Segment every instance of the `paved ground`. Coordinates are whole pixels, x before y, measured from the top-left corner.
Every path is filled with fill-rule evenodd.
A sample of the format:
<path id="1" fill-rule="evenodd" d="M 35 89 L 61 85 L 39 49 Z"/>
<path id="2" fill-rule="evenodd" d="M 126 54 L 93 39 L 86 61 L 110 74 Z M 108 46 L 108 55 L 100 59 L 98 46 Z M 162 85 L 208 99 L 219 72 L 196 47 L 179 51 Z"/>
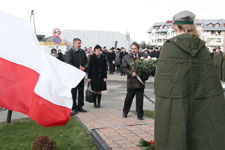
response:
<path id="1" fill-rule="evenodd" d="M 80 113 L 75 116 L 79 118 L 79 119 L 86 127 L 90 132 L 93 128 L 97 132 L 108 146 L 114 150 L 140 150 L 140 147 L 136 146 L 138 145 L 141 138 L 145 139 L 146 140 L 152 140 L 154 136 L 154 123 L 153 119 L 148 118 L 144 116 L 144 120 L 138 120 L 135 114 L 131 113 L 128 116 L 128 118 L 123 118 L 122 115 L 122 111 L 116 110 L 105 110 L 97 109 L 95 110 L 90 111 L 87 113 Z"/>
<path id="2" fill-rule="evenodd" d="M 122 76 L 122 77 L 117 74 L 108 77 L 108 83 L 107 81 L 108 91 L 103 92 L 102 101 L 102 108 L 93 108 L 93 104 L 87 103 L 86 102 L 85 107 L 88 111 L 88 113 L 80 113 L 76 116 L 85 126 L 89 131 L 94 130 L 99 134 L 106 144 L 114 150 L 140 150 L 140 147 L 137 146 L 141 138 L 148 140 L 152 140 L 154 136 L 154 123 L 153 119 L 145 117 L 143 121 L 138 120 L 135 114 L 131 113 L 128 114 L 128 118 L 122 118 L 122 110 L 126 93 L 127 88 L 126 87 L 126 76 Z M 154 100 L 154 96 L 153 83 L 154 78 L 150 78 L 146 84 L 145 94 Z M 154 110 L 154 105 L 150 102 L 144 98 L 144 109 L 150 110 Z M 136 105 L 134 99 L 131 110 L 135 110 Z"/>

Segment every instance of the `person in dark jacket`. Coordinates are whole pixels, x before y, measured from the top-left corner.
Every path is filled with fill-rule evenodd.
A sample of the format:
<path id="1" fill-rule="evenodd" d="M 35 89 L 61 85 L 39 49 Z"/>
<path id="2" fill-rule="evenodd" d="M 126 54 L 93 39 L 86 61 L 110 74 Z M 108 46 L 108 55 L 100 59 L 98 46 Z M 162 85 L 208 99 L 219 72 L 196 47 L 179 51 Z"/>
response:
<path id="1" fill-rule="evenodd" d="M 103 53 L 102 51 L 103 56 L 105 56 L 107 63 L 107 71 L 109 68 L 108 55 L 109 52 L 105 46 L 103 48 Z"/>
<path id="2" fill-rule="evenodd" d="M 210 52 L 211 59 L 213 59 L 214 54 L 216 53 L 216 49 L 214 48 L 212 52 Z"/>
<path id="3" fill-rule="evenodd" d="M 121 62 L 120 66 L 121 72 L 121 76 L 123 75 L 127 75 L 126 74 L 123 70 L 122 64 L 123 60 L 123 57 L 128 54 L 129 53 L 127 53 L 125 48 L 121 48 L 120 57 L 119 55 L 120 59 L 120 63 Z"/>
<path id="4" fill-rule="evenodd" d="M 212 61 L 210 57 L 208 48 L 206 47 L 205 42 L 200 39 L 196 29 L 193 24 L 195 15 L 189 11 L 182 11 L 173 17 L 174 23 L 174 29 L 176 36 L 166 41 L 163 46 L 157 66 L 154 87 L 156 103 L 155 104 L 155 127 L 154 131 L 155 141 L 155 150 L 225 150 L 225 101 L 221 84 Z"/>
<path id="5" fill-rule="evenodd" d="M 216 71 L 218 75 L 218 77 L 221 81 L 222 77 L 222 69 L 223 59 L 223 55 L 221 51 L 220 52 L 220 48 L 219 46 L 216 50 L 215 54 L 213 56 L 213 61 L 216 68 Z"/>
<path id="6" fill-rule="evenodd" d="M 102 55 L 102 48 L 98 45 L 96 45 L 94 49 L 94 53 L 90 58 L 90 60 L 88 64 L 88 82 L 91 83 L 91 88 L 94 93 L 94 106 L 95 108 L 100 107 L 101 99 L 101 95 L 102 97 L 101 91 L 105 90 L 107 89 L 106 85 L 107 75 L 107 64 L 105 56 Z M 98 102 L 96 104 L 96 97 L 98 98 Z"/>
<path id="7" fill-rule="evenodd" d="M 147 49 L 145 50 L 144 51 L 144 58 L 149 58 L 150 56 Z"/>
<path id="8" fill-rule="evenodd" d="M 110 74 L 113 74 L 114 70 L 115 70 L 114 65 L 115 58 L 116 56 L 114 51 L 113 48 L 110 48 L 110 53 L 109 51 L 108 55 L 107 59 L 108 57 L 109 66 L 109 70 Z"/>
<path id="9" fill-rule="evenodd" d="M 154 52 L 154 57 L 156 57 L 158 59 L 160 55 L 160 52 L 158 47 L 155 47 Z"/>
<path id="10" fill-rule="evenodd" d="M 88 61 L 85 53 L 84 50 L 81 49 L 81 40 L 78 38 L 74 38 L 73 41 L 73 48 L 72 48 L 66 52 L 65 57 L 65 62 L 72 65 L 77 68 L 81 70 L 82 71 L 86 71 L 88 63 Z M 73 101 L 73 105 L 71 115 L 73 115 L 77 113 L 78 111 L 81 112 L 87 112 L 86 110 L 82 108 L 84 105 L 84 79 L 78 84 L 79 85 L 71 90 Z M 77 94 L 77 90 L 78 92 L 78 104 L 76 104 Z"/>
<path id="11" fill-rule="evenodd" d="M 120 57 L 120 50 L 118 47 L 115 54 L 115 62 L 116 72 L 119 73 L 120 71 L 120 65 L 121 64 L 120 60 L 121 62 Z"/>
<path id="12" fill-rule="evenodd" d="M 64 56 L 60 48 L 58 51 L 58 57 L 57 57 L 59 60 L 64 61 Z"/>
<path id="13" fill-rule="evenodd" d="M 143 114 L 144 116 L 143 107 L 143 98 L 144 90 L 145 86 L 137 79 L 137 75 L 133 70 L 132 72 L 132 67 L 131 65 L 137 58 L 144 57 L 142 54 L 138 53 L 139 49 L 139 44 L 135 42 L 131 44 L 131 53 L 124 56 L 123 59 L 123 68 L 127 75 L 127 92 L 126 97 L 124 102 L 123 113 L 123 117 L 126 118 L 127 118 L 127 114 L 129 113 L 132 103 L 134 97 L 136 94 L 136 105 L 137 117 L 139 120 L 143 120 Z M 142 80 L 142 82 L 145 82 L 145 80 Z"/>
<path id="14" fill-rule="evenodd" d="M 104 55 L 107 61 L 108 52 L 109 53 L 106 47 L 103 47 L 103 53 L 102 51 L 103 57 Z"/>
<path id="15" fill-rule="evenodd" d="M 151 45 L 148 49 L 149 55 L 151 58 L 155 57 L 154 54 L 153 47 Z"/>

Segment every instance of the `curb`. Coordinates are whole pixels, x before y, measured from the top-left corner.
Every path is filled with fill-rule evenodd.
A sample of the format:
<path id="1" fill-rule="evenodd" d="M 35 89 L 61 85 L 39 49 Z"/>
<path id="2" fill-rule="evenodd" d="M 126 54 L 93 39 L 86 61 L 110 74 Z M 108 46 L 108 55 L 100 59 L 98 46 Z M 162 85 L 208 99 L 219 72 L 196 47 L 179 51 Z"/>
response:
<path id="1" fill-rule="evenodd" d="M 89 136 L 90 134 L 90 132 L 86 126 L 81 122 L 79 118 L 75 115 L 74 118 L 80 125 L 86 132 Z"/>
<path id="2" fill-rule="evenodd" d="M 91 129 L 91 136 L 92 140 L 94 143 L 98 150 L 112 150 L 111 146 L 110 148 L 109 146 L 102 138 L 97 132 L 96 130 L 98 129 Z"/>
<path id="3" fill-rule="evenodd" d="M 112 150 L 111 146 L 110 148 L 109 146 L 102 138 L 97 132 L 96 130 L 98 129 L 91 129 L 91 131 L 89 131 L 87 127 L 82 123 L 78 117 L 74 116 L 74 118 L 81 126 L 86 132 L 89 136 L 90 135 L 93 142 L 97 149 L 98 150 Z"/>

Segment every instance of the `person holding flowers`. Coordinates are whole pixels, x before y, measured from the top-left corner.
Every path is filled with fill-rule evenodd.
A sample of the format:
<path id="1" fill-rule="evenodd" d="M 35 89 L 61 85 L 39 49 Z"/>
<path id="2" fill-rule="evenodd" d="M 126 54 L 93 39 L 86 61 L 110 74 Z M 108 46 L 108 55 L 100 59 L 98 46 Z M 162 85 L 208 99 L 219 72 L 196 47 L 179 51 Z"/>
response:
<path id="1" fill-rule="evenodd" d="M 127 114 L 129 113 L 132 103 L 134 97 L 136 94 L 136 105 L 137 117 L 139 120 L 143 120 L 143 114 L 144 116 L 143 107 L 143 100 L 144 88 L 145 88 L 144 84 L 139 81 L 137 77 L 138 76 L 136 72 L 132 69 L 132 64 L 137 60 L 141 58 L 139 57 L 144 57 L 142 53 L 141 55 L 138 51 L 139 51 L 139 44 L 135 42 L 131 44 L 131 53 L 124 56 L 122 66 L 124 71 L 127 75 L 127 92 L 126 97 L 124 102 L 123 113 L 123 117 L 126 118 L 127 118 Z M 142 82 L 143 82 L 147 79 L 143 77 L 142 78 Z"/>

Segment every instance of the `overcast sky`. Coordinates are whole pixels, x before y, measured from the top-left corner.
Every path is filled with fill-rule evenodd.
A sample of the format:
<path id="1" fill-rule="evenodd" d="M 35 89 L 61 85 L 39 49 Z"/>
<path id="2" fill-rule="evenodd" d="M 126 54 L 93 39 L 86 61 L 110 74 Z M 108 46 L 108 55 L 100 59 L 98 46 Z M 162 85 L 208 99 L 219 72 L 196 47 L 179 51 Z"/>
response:
<path id="1" fill-rule="evenodd" d="M 0 10 L 13 15 L 24 19 L 30 22 L 30 16 L 31 10 L 34 10 L 35 17 L 36 29 L 38 34 L 44 34 L 50 37 L 54 28 L 58 28 L 62 30 L 69 29 L 92 30 L 118 31 L 125 35 L 127 29 L 130 34 L 132 39 L 139 42 L 147 39 L 146 31 L 156 22 L 164 22 L 167 20 L 171 20 L 176 13 L 183 10 L 189 10 L 195 13 L 197 19 L 225 19 L 224 4 L 225 2 L 221 0 L 188 0 L 184 1 L 180 0 L 2 0 L 0 6 Z"/>

